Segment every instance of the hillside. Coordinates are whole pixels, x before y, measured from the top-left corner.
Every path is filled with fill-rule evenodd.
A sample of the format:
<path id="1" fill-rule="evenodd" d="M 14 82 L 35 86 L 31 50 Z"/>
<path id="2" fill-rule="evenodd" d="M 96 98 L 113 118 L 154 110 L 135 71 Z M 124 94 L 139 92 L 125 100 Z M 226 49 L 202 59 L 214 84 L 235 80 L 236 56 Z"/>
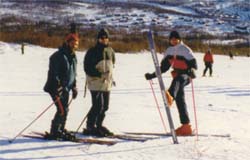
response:
<path id="1" fill-rule="evenodd" d="M 1 21 L 1 26 L 7 26 L 18 25 L 24 19 L 30 23 L 46 22 L 52 25 L 63 25 L 72 22 L 79 24 L 80 28 L 99 27 L 106 26 L 113 27 L 117 29 L 122 28 L 127 29 L 132 32 L 138 28 L 140 29 L 147 28 L 150 26 L 156 27 L 162 31 L 171 30 L 177 28 L 182 31 L 200 33 L 198 32 L 203 32 L 215 35 L 221 35 L 235 32 L 235 26 L 250 26 L 250 2 L 246 0 L 234 1 L 229 1 L 219 0 L 211 1 L 209 0 L 200 2 L 192 1 L 177 1 L 132 1 L 92 0 L 81 0 L 69 1 L 65 0 L 57 1 L 46 1 L 38 0 L 34 1 L 24 0 L 20 1 L 10 0 L 12 1 L 2 0 L 0 7 L 0 19 L 7 19 L 7 21 Z M 8 18 L 15 17 L 20 20 L 15 23 L 10 20 L 8 23 Z M 249 28 L 246 28 L 246 33 L 249 33 Z"/>
<path id="2" fill-rule="evenodd" d="M 227 54 L 232 51 L 236 55 L 240 55 L 249 56 L 249 50 L 250 2 L 246 0 L 231 1 L 221 0 L 205 0 L 201 2 L 193 1 L 173 1 L 169 0 L 163 1 L 141 1 L 121 0 L 117 1 L 113 0 L 76 0 L 72 1 L 64 0 L 57 1 L 33 0 L 2 0 L 0 6 L 0 40 L 6 42 L 25 43 L 34 44 L 46 47 L 58 47 L 62 42 L 64 37 L 68 32 L 70 23 L 76 23 L 81 38 L 80 49 L 87 49 L 95 43 L 96 32 L 99 28 L 106 27 L 111 31 L 111 38 L 114 49 L 120 52 L 138 52 L 147 49 L 147 41 L 145 37 L 145 32 L 150 28 L 155 31 L 157 39 L 157 51 L 162 52 L 165 50 L 168 44 L 168 36 L 170 31 L 174 30 L 178 30 L 181 34 L 184 40 L 197 52 L 205 52 L 209 47 L 217 54 Z"/>

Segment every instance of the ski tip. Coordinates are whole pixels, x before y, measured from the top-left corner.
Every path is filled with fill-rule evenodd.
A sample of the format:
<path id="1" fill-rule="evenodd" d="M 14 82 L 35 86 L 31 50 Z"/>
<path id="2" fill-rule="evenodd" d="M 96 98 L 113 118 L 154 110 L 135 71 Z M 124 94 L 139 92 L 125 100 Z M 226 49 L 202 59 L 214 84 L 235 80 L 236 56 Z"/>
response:
<path id="1" fill-rule="evenodd" d="M 117 144 L 117 142 L 113 142 L 106 145 L 111 146 L 112 146 L 116 144 Z"/>
<path id="2" fill-rule="evenodd" d="M 8 140 L 9 143 L 13 143 L 13 140 L 9 139 Z"/>

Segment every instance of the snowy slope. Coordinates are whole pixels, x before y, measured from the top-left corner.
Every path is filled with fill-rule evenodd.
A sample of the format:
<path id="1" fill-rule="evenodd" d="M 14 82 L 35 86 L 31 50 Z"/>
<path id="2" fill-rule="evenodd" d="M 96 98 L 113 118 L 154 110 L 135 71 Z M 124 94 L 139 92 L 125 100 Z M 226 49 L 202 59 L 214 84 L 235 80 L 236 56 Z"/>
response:
<path id="1" fill-rule="evenodd" d="M 174 145 L 171 138 L 165 138 L 147 141 L 143 143 L 139 142 L 125 142 L 110 146 L 76 144 L 69 142 L 50 142 L 28 139 L 20 137 L 12 144 L 7 143 L 7 139 L 13 137 L 29 123 L 51 103 L 51 99 L 42 90 L 46 78 L 48 66 L 48 58 L 57 49 L 51 49 L 34 46 L 29 45 L 25 46 L 25 55 L 21 55 L 20 45 L 15 44 L 11 44 L 0 42 L 0 100 L 1 104 L 0 121 L 0 160 L 32 160 L 37 159 L 83 160 L 87 159 L 96 160 L 129 160 L 160 160 L 164 159 L 179 160 L 191 160 L 195 159 L 204 160 L 244 160 L 249 159 L 250 155 L 249 151 L 250 147 L 250 131 L 249 124 L 250 112 L 249 108 L 250 104 L 250 73 L 248 69 L 250 67 L 249 58 L 243 57 L 235 57 L 234 61 L 225 56 L 215 56 L 214 73 L 214 77 L 201 77 L 203 66 L 202 59 L 203 53 L 195 53 L 199 64 L 198 77 L 194 82 L 199 131 L 200 133 L 223 134 L 231 133 L 231 138 L 200 137 L 198 142 L 194 137 L 179 137 L 180 144 Z M 117 54 L 117 62 L 115 70 L 115 78 L 117 85 L 112 91 L 110 108 L 104 123 L 113 131 L 119 133 L 127 131 L 164 132 L 158 112 L 148 83 L 143 77 L 144 73 L 154 69 L 151 56 L 148 52 L 135 54 Z M 83 95 L 83 89 L 85 80 L 85 76 L 82 69 L 82 62 L 85 52 L 82 51 L 77 53 L 78 61 L 78 85 L 80 92 L 77 99 L 72 102 L 67 123 L 67 128 L 71 130 L 75 130 L 84 116 L 88 111 L 90 107 L 90 97 L 89 92 L 84 100 Z M 54 107 L 45 114 L 24 133 L 49 130 L 51 120 L 55 111 Z M 190 85 L 186 87 L 186 96 L 189 112 L 193 126 L 194 128 L 194 120 L 192 102 L 192 94 Z M 176 107 L 174 106 L 171 110 L 174 122 L 176 128 L 180 125 Z M 165 121 L 166 117 L 159 93 L 157 81 L 155 80 L 154 88 L 156 88 L 158 99 L 161 105 L 161 110 Z M 171 80 L 169 73 L 163 75 L 165 83 L 168 87 Z M 160 54 L 158 58 L 162 58 Z"/>

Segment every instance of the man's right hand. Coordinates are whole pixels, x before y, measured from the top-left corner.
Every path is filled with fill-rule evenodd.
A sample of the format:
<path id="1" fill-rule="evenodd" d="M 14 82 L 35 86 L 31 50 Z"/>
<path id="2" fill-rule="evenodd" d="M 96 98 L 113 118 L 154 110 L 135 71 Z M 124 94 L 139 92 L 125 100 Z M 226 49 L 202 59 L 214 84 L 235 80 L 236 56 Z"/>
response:
<path id="1" fill-rule="evenodd" d="M 63 87 L 59 87 L 58 89 L 57 87 L 56 94 L 56 95 L 60 97 L 61 96 L 63 91 Z"/>
<path id="2" fill-rule="evenodd" d="M 154 78 L 155 78 L 155 74 L 154 73 L 150 74 L 151 73 L 146 73 L 145 76 L 146 80 L 150 80 Z"/>
<path id="3" fill-rule="evenodd" d="M 72 90 L 72 98 L 75 99 L 77 97 L 78 93 L 78 91 L 76 87 L 75 86 Z"/>
<path id="4" fill-rule="evenodd" d="M 68 92 L 66 87 L 63 88 L 62 86 L 58 88 L 57 91 L 56 95 L 60 97 L 66 93 Z"/>

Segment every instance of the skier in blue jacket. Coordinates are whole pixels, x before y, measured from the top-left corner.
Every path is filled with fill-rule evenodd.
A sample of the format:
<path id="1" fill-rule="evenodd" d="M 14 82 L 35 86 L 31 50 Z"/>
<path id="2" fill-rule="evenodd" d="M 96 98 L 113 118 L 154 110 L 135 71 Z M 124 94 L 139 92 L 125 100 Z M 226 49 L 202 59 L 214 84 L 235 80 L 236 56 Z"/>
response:
<path id="1" fill-rule="evenodd" d="M 66 42 L 60 47 L 58 51 L 53 54 L 50 58 L 48 75 L 46 83 L 44 87 L 44 91 L 49 93 L 55 103 L 57 110 L 53 120 L 52 121 L 50 133 L 46 135 L 46 138 L 51 139 L 73 139 L 76 138 L 65 130 L 65 124 L 69 109 L 68 106 L 69 96 L 69 92 L 72 91 L 72 96 L 74 100 L 77 96 L 76 79 L 76 72 L 77 60 L 75 55 L 75 51 L 78 47 L 79 43 L 79 39 L 77 34 L 70 33 L 66 38 Z"/>

